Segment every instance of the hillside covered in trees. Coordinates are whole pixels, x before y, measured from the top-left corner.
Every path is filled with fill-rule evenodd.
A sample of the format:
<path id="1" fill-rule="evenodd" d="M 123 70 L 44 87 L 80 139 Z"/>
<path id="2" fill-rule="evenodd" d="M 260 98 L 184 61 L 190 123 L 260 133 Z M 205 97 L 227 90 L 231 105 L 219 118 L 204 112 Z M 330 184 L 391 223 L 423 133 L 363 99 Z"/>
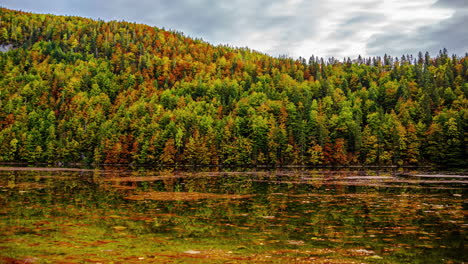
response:
<path id="1" fill-rule="evenodd" d="M 362 58 L 338 60 L 313 57 L 309 59 L 276 58 L 247 49 L 212 45 L 203 41 L 186 37 L 182 34 L 135 23 L 95 21 L 83 18 L 32 14 L 0 8 L 0 162 L 62 162 L 148 164 L 286 165 L 290 164 L 327 165 L 369 164 L 396 165 L 436 164 L 450 166 L 465 166 L 467 161 L 468 101 L 468 56 L 449 55 L 444 49 L 435 57 L 421 53 L 415 56 Z"/>

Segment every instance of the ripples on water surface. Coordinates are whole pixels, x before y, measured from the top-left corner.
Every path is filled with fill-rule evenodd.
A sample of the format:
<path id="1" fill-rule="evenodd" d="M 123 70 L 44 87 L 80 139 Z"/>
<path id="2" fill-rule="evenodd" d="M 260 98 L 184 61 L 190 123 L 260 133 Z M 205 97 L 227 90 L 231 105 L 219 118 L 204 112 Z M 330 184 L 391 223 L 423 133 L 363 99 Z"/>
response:
<path id="1" fill-rule="evenodd" d="M 466 220 L 468 177 L 463 173 L 455 175 L 414 172 L 398 176 L 391 173 L 370 171 L 277 170 L 273 171 L 217 172 L 150 171 L 8 168 L 0 168 L 0 263 L 231 263 L 460 263 L 468 261 L 464 243 L 468 224 Z"/>

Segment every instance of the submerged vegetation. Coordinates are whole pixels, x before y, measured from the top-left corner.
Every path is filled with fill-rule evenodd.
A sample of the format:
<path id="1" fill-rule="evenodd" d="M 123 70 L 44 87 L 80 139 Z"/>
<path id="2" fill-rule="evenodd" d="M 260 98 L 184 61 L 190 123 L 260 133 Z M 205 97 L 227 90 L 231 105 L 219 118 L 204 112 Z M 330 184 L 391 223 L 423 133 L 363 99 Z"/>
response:
<path id="1" fill-rule="evenodd" d="M 390 56 L 325 61 L 313 56 L 309 59 L 274 58 L 248 49 L 213 45 L 172 32 L 140 24 L 113 21 L 107 22 L 80 18 L 26 13 L 2 8 L 0 12 L 0 46 L 9 48 L 0 51 L 0 161 L 159 164 L 218 164 L 229 165 L 264 164 L 281 165 L 290 164 L 335 165 L 358 164 L 434 164 L 452 166 L 466 166 L 468 117 L 468 57 L 449 56 L 445 49 L 435 57 L 420 53 L 417 57 L 407 54 L 398 59 Z"/>
<path id="2" fill-rule="evenodd" d="M 149 171 L 64 170 L 24 168 L 20 170 L 0 167 L 0 263 L 256 263 L 462 263 L 468 260 L 465 252 L 466 228 L 465 212 L 467 203 L 462 196 L 466 193 L 467 175 L 444 175 L 446 180 L 418 180 L 392 177 L 389 172 L 363 171 L 281 171 L 217 172 Z"/>

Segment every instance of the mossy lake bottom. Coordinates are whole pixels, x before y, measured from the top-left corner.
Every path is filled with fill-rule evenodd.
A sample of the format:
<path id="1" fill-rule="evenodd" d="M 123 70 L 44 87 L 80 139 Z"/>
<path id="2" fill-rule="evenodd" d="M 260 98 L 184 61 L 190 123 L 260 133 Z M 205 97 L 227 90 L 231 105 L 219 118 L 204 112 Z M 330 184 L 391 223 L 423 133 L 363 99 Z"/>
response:
<path id="1" fill-rule="evenodd" d="M 172 170 L 78 169 L 28 168 L 2 167 L 0 171 L 0 263 L 462 263 L 468 261 L 465 243 L 467 238 L 468 176 L 434 173 L 409 172 L 403 178 L 390 172 L 375 171 L 285 170 L 255 171 L 201 171 L 195 172 Z"/>

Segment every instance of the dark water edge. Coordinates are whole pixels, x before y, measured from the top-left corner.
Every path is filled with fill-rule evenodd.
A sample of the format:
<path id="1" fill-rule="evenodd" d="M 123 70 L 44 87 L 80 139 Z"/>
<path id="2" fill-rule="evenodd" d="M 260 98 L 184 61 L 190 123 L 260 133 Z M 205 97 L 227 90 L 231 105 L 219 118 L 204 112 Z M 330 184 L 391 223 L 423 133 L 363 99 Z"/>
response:
<path id="1" fill-rule="evenodd" d="M 45 167 L 68 168 L 81 168 L 92 169 L 119 168 L 138 169 L 142 168 L 158 170 L 159 169 L 172 168 L 176 169 L 191 168 L 200 168 L 205 169 L 209 168 L 230 169 L 252 169 L 256 168 L 263 169 L 272 169 L 276 168 L 293 169 L 336 169 L 338 170 L 345 169 L 393 170 L 410 170 L 443 171 L 467 171 L 468 167 L 453 167 L 433 165 L 354 165 L 282 165 L 260 164 L 255 165 L 251 164 L 243 165 L 208 165 L 186 164 L 176 164 L 172 165 L 156 164 L 112 164 L 62 163 L 38 163 L 16 162 L 0 162 L 0 167 L 5 167 L 9 166 L 16 167 Z"/>
<path id="2" fill-rule="evenodd" d="M 467 225 L 466 217 L 468 188 L 465 173 L 422 172 L 413 169 L 401 170 L 397 176 L 393 170 L 331 169 L 290 169 L 280 168 L 255 170 L 249 169 L 191 168 L 154 170 L 146 168 L 110 167 L 110 169 L 62 168 L 45 167 L 41 168 L 11 166 L 0 168 L 0 263 L 266 263 L 462 263 L 467 261 L 466 251 Z M 445 176 L 436 178 L 412 177 L 417 176 Z"/>

